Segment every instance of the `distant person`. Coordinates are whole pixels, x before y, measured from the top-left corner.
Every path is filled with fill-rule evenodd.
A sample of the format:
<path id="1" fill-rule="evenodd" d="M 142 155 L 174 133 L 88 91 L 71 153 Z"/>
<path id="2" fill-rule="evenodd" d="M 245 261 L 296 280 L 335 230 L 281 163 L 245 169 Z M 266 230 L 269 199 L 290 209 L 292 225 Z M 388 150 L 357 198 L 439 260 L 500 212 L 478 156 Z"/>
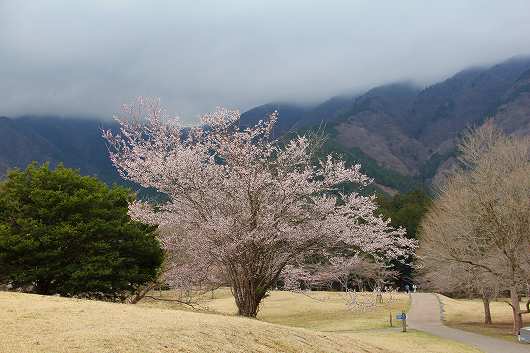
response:
<path id="1" fill-rule="evenodd" d="M 405 288 L 406 293 L 410 293 L 410 288 L 408 284 L 405 284 L 404 288 Z"/>
<path id="2" fill-rule="evenodd" d="M 415 284 L 412 285 L 413 293 L 416 293 L 417 289 L 417 285 Z"/>

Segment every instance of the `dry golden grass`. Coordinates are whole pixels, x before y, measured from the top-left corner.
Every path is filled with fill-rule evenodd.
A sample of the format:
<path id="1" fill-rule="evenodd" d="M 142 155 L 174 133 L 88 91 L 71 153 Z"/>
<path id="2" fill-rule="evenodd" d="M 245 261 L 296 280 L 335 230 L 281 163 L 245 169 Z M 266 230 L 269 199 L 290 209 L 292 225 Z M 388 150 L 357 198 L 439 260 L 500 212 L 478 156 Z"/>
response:
<path id="1" fill-rule="evenodd" d="M 332 332 L 344 332 L 389 327 L 389 314 L 395 315 L 398 311 L 408 310 L 409 304 L 409 295 L 399 293 L 392 295 L 394 299 L 389 307 L 382 307 L 364 312 L 353 311 L 347 310 L 345 292 L 314 292 L 306 294 L 282 291 L 272 291 L 268 297 L 263 300 L 257 318 L 262 321 L 296 327 L 306 328 L 314 330 Z M 224 288 L 214 291 L 212 300 L 210 292 L 197 299 L 202 311 L 231 315 L 236 315 L 237 309 L 233 297 L 228 289 Z M 186 307 L 172 302 L 145 299 L 139 304 L 153 307 L 179 309 L 187 309 Z M 152 292 L 152 297 L 166 299 L 175 299 L 177 294 L 173 291 Z"/>
<path id="2" fill-rule="evenodd" d="M 325 333 L 267 323 L 252 319 L 135 305 L 118 304 L 16 293 L 0 292 L 0 352 L 12 353 L 61 352 L 89 352 L 93 353 L 112 352 L 353 352 L 394 353 L 417 352 L 478 353 L 474 349 L 417 332 L 402 334 L 398 332 L 378 331 L 349 334 Z M 289 306 L 283 309 L 289 311 Z"/>
<path id="3" fill-rule="evenodd" d="M 517 339 L 512 335 L 512 328 L 513 324 L 511 307 L 504 301 L 500 300 L 490 303 L 493 325 L 484 325 L 484 313 L 483 304 L 480 299 L 453 299 L 439 294 L 439 296 L 444 306 L 444 322 L 449 326 L 473 332 L 505 339 L 513 342 Z"/>
<path id="4" fill-rule="evenodd" d="M 333 351 L 356 352 L 384 352 L 350 337 L 317 333 L 305 330 L 273 325 L 249 319 L 136 306 L 23 294 L 7 293 L 0 293 L 1 333 L 0 345 L 2 352 L 182 352 L 301 352 L 329 352 Z"/>

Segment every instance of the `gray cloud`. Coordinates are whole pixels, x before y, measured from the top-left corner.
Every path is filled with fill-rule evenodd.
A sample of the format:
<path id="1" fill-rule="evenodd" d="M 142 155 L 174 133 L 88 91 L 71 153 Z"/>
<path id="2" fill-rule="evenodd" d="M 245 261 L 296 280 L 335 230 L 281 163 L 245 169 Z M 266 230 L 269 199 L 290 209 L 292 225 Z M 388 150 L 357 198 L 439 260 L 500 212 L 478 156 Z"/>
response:
<path id="1" fill-rule="evenodd" d="M 15 115 L 31 113 L 84 114 L 106 117 L 117 111 L 120 105 L 138 95 L 160 96 L 170 112 L 179 114 L 190 122 L 200 113 L 220 105 L 243 109 L 274 100 L 315 101 L 337 94 L 397 80 L 410 79 L 422 84 L 429 84 L 468 66 L 491 64 L 514 55 L 530 53 L 530 1 L 468 1 L 461 0 L 431 1 L 390 1 L 214 0 L 136 1 L 114 0 L 69 1 L 65 0 L 0 0 L 0 115 Z"/>

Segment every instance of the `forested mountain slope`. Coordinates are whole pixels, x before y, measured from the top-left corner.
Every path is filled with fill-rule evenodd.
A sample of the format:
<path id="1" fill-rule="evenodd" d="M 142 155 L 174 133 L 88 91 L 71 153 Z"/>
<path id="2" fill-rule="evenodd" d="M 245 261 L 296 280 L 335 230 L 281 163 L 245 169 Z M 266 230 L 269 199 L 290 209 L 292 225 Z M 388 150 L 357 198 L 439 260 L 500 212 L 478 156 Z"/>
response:
<path id="1" fill-rule="evenodd" d="M 493 66 L 464 70 L 441 82 L 422 88 L 407 82 L 400 82 L 373 88 L 362 94 L 351 96 L 336 96 L 312 107 L 286 103 L 270 103 L 253 108 L 242 114 L 241 123 L 242 128 L 255 123 L 274 111 L 279 111 L 279 120 L 274 132 L 276 137 L 313 130 L 324 134 L 327 138 L 322 153 L 334 152 L 342 154 L 350 163 L 361 162 L 364 172 L 373 177 L 381 189 L 389 192 L 410 190 L 422 184 L 429 185 L 454 163 L 455 141 L 466 127 L 482 124 L 488 117 L 493 117 L 495 122 L 509 133 L 530 134 L 530 58 L 517 57 Z M 80 169 L 83 174 L 95 175 L 110 183 L 120 180 L 108 158 L 106 146 L 101 136 L 101 128 L 115 126 L 111 123 L 88 119 L 47 117 L 21 117 L 17 118 L 0 118 L 0 175 L 4 175 L 8 168 L 23 167 L 32 161 L 57 163 L 62 161 L 66 166 Z"/>

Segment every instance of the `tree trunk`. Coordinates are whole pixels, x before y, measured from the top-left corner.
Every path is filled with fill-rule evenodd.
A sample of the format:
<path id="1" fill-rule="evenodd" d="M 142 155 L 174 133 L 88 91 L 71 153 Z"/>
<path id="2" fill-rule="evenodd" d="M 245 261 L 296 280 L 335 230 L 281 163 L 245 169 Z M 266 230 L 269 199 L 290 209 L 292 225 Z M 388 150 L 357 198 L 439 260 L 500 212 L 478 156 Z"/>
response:
<path id="1" fill-rule="evenodd" d="M 483 297 L 482 300 L 483 300 L 484 310 L 484 323 L 487 325 L 492 324 L 492 321 L 490 307 L 490 299 L 487 297 Z"/>
<path id="2" fill-rule="evenodd" d="M 511 287 L 510 289 L 510 293 L 511 305 L 513 313 L 513 334 L 517 336 L 522 326 L 522 316 L 520 308 L 519 297 L 518 292 L 516 287 Z"/>
<path id="3" fill-rule="evenodd" d="M 243 300 L 235 300 L 238 307 L 238 315 L 242 316 L 255 318 L 257 315 L 259 306 L 261 299 L 254 295 L 250 294 L 244 296 Z"/>
<path id="4" fill-rule="evenodd" d="M 155 282 L 152 282 L 140 288 L 138 288 L 136 292 L 130 297 L 125 300 L 130 304 L 136 304 L 147 295 L 148 292 L 155 288 L 155 286 L 159 283 Z"/>
<path id="5" fill-rule="evenodd" d="M 255 286 L 249 284 L 246 288 L 236 287 L 234 289 L 234 295 L 237 307 L 238 307 L 238 315 L 255 318 L 257 315 L 260 303 L 264 296 L 264 293 L 262 294 L 253 287 Z"/>
<path id="6" fill-rule="evenodd" d="M 238 315 L 255 318 L 257 314 L 261 300 L 265 297 L 266 293 L 269 288 L 260 288 L 252 278 L 238 277 L 233 280 L 232 289 L 237 307 L 238 307 Z"/>

